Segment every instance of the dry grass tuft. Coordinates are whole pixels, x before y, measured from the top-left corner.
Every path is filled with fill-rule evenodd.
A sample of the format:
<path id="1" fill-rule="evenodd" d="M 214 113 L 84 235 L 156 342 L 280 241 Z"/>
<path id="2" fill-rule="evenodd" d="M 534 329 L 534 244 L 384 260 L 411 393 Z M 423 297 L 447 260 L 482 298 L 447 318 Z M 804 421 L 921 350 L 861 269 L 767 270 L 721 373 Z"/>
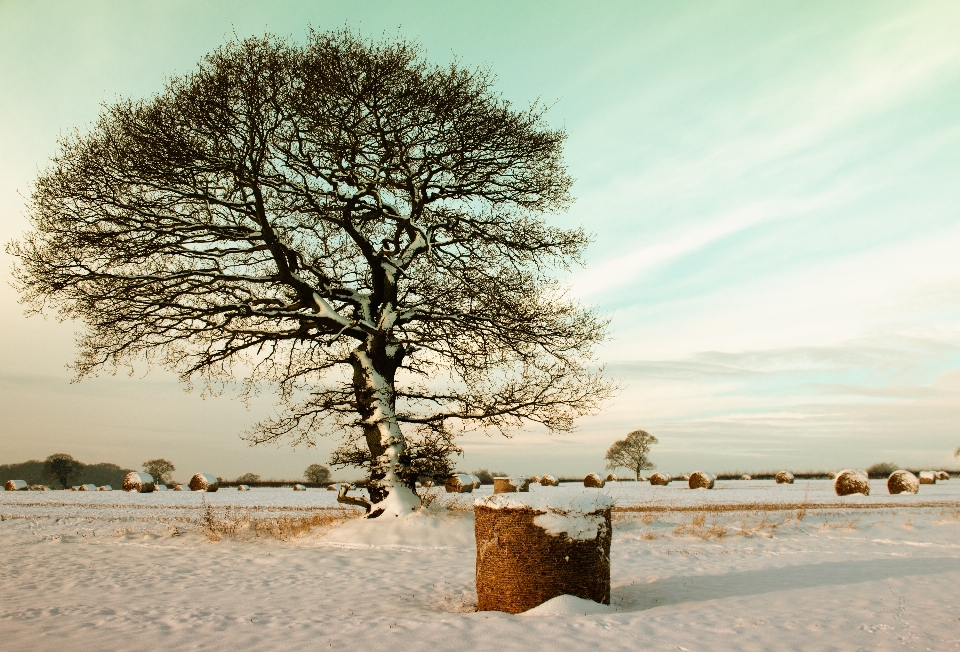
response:
<path id="1" fill-rule="evenodd" d="M 199 521 L 199 529 L 212 543 L 227 539 L 242 539 L 267 537 L 285 541 L 293 540 L 309 533 L 315 527 L 329 528 L 361 515 L 358 510 L 344 509 L 324 509 L 300 516 L 289 515 L 277 516 L 254 516 L 247 510 L 230 506 L 212 506 L 203 501 L 203 511 Z"/>
<path id="2" fill-rule="evenodd" d="M 714 538 L 719 539 L 723 537 L 728 533 L 729 529 L 724 520 L 714 517 L 713 522 L 707 523 L 707 515 L 704 511 L 693 516 L 690 523 L 682 523 L 673 530 L 673 534 L 680 535 L 688 532 L 695 537 L 707 540 Z"/>

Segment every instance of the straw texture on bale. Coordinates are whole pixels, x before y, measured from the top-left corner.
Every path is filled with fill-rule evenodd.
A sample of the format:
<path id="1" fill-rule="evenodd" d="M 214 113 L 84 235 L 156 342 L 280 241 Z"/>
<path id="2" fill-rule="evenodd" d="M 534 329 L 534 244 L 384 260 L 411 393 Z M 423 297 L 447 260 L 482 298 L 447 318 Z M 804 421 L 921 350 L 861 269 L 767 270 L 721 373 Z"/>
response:
<path id="1" fill-rule="evenodd" d="M 540 476 L 535 475 L 530 477 L 530 482 L 534 484 L 540 483 Z"/>
<path id="2" fill-rule="evenodd" d="M 249 485 L 243 484 L 241 484 L 237 486 L 237 490 L 240 491 L 249 491 L 250 489 Z"/>
<path id="3" fill-rule="evenodd" d="M 747 481 L 752 479 L 751 475 L 745 474 L 741 476 L 741 480 L 743 480 Z"/>
<path id="4" fill-rule="evenodd" d="M 216 492 L 219 488 L 219 482 L 215 476 L 205 473 L 196 473 L 191 479 L 189 483 L 189 487 L 191 491 L 197 491 Z"/>
<path id="5" fill-rule="evenodd" d="M 948 472 L 942 471 L 937 471 L 936 473 L 936 477 L 938 481 L 946 481 L 950 479 L 950 476 Z"/>
<path id="6" fill-rule="evenodd" d="M 618 478 L 616 474 L 610 473 L 605 477 L 605 481 L 608 482 L 617 482 Z"/>
<path id="7" fill-rule="evenodd" d="M 463 474 L 459 474 L 448 477 L 445 483 L 445 489 L 447 493 L 471 493 L 475 487 L 474 486 L 474 481 L 472 476 Z"/>
<path id="8" fill-rule="evenodd" d="M 838 496 L 843 496 L 858 493 L 865 495 L 869 495 L 870 491 L 869 481 L 865 476 L 854 470 L 844 470 L 837 474 L 834 484 L 835 491 Z"/>
<path id="9" fill-rule="evenodd" d="M 605 483 L 604 479 L 598 474 L 594 473 L 591 473 L 586 475 L 583 481 L 584 487 L 595 488 L 600 488 L 604 487 Z"/>
<path id="10" fill-rule="evenodd" d="M 501 477 L 499 478 L 494 478 L 494 494 L 520 492 L 529 492 L 530 480 L 524 477 Z"/>
<path id="11" fill-rule="evenodd" d="M 296 491 L 306 491 L 306 486 L 298 483 L 293 486 L 293 490 Z"/>
<path id="12" fill-rule="evenodd" d="M 28 486 L 25 480 L 8 480 L 5 484 L 5 491 L 13 491 L 26 490 Z"/>
<path id="13" fill-rule="evenodd" d="M 112 486 L 110 485 L 103 485 L 98 488 L 98 491 L 112 491 Z"/>
<path id="14" fill-rule="evenodd" d="M 936 484 L 937 479 L 936 474 L 932 471 L 924 471 L 919 473 L 919 484 Z"/>
<path id="15" fill-rule="evenodd" d="M 715 484 L 715 478 L 712 474 L 700 471 L 698 471 L 691 474 L 688 483 L 689 489 L 713 489 Z"/>
<path id="16" fill-rule="evenodd" d="M 475 531 L 477 548 L 476 581 L 479 611 L 501 611 L 514 614 L 526 611 L 560 595 L 572 595 L 604 604 L 610 603 L 610 575 L 611 511 L 609 507 L 597 511 L 605 519 L 605 527 L 599 528 L 595 539 L 576 540 L 563 536 L 551 536 L 533 520 L 541 512 L 531 509 L 498 509 L 475 505 Z"/>
<path id="17" fill-rule="evenodd" d="M 559 486 L 559 481 L 555 478 L 549 474 L 545 474 L 540 477 L 540 482 L 541 486 Z"/>
<path id="18" fill-rule="evenodd" d="M 890 475 L 887 481 L 888 490 L 890 494 L 896 494 L 907 493 L 916 494 L 919 489 L 919 479 L 911 472 L 904 470 L 897 470 Z"/>
<path id="19" fill-rule="evenodd" d="M 153 476 L 147 473 L 139 472 L 130 472 L 124 478 L 121 486 L 124 491 L 133 491 L 143 493 L 149 493 L 154 491 L 156 487 Z"/>
<path id="20" fill-rule="evenodd" d="M 792 473 L 784 471 L 776 473 L 775 479 L 776 483 L 781 484 L 793 484 L 795 479 Z"/>
<path id="21" fill-rule="evenodd" d="M 651 485 L 660 486 L 664 486 L 668 485 L 672 478 L 667 474 L 657 472 L 650 475 L 649 481 Z"/>

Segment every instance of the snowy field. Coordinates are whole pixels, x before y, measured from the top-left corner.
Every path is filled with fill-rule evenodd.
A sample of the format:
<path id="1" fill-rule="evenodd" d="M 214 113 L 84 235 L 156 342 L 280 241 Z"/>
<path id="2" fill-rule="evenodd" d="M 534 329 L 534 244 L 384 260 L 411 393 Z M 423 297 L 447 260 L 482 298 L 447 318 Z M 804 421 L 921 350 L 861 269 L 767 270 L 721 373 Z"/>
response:
<path id="1" fill-rule="evenodd" d="M 122 492 L 0 492 L 0 633 L 0 650 L 194 650 L 402 649 L 455 650 L 732 650 L 948 650 L 960 648 L 960 480 L 922 486 L 919 495 L 889 496 L 883 482 L 872 482 L 871 496 L 835 497 L 830 481 L 797 481 L 792 487 L 768 481 L 722 481 L 711 491 L 631 483 L 611 484 L 604 489 L 617 503 L 612 554 L 612 606 L 589 609 L 549 604 L 537 614 L 519 615 L 475 611 L 472 497 L 441 496 L 423 513 L 404 520 L 366 521 L 337 506 L 334 492 L 257 489 L 248 492 L 127 494 Z"/>

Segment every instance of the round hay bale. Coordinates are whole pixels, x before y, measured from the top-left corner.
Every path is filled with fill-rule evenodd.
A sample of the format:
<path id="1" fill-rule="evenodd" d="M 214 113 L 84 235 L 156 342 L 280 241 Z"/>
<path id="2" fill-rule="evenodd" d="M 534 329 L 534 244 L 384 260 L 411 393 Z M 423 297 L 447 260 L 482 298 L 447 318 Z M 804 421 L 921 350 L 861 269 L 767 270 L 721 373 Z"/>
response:
<path id="1" fill-rule="evenodd" d="M 838 473 L 834 483 L 835 492 L 839 496 L 844 496 L 858 493 L 869 496 L 870 488 L 868 479 L 857 471 L 848 469 Z"/>
<path id="2" fill-rule="evenodd" d="M 610 473 L 605 477 L 605 481 L 608 482 L 617 482 L 618 478 L 616 474 Z"/>
<path id="3" fill-rule="evenodd" d="M 668 485 L 672 478 L 668 474 L 656 472 L 650 476 L 649 481 L 651 485 L 658 486 L 664 486 Z"/>
<path id="4" fill-rule="evenodd" d="M 96 485 L 92 484 L 84 484 L 79 486 L 79 491 L 97 491 L 98 487 Z"/>
<path id="5" fill-rule="evenodd" d="M 746 474 L 745 474 L 741 476 L 741 480 L 745 480 L 746 481 L 752 480 L 752 478 L 750 475 Z"/>
<path id="6" fill-rule="evenodd" d="M 638 476 L 637 479 L 638 482 L 648 482 L 649 480 L 649 478 L 645 476 Z"/>
<path id="7" fill-rule="evenodd" d="M 494 478 L 494 494 L 522 492 L 529 492 L 530 479 L 521 476 L 519 477 L 506 477 Z"/>
<path id="8" fill-rule="evenodd" d="M 584 487 L 595 488 L 600 488 L 604 487 L 605 483 L 604 479 L 598 474 L 594 473 L 591 473 L 586 475 L 583 481 Z"/>
<path id="9" fill-rule="evenodd" d="M 910 493 L 915 494 L 918 492 L 920 483 L 918 478 L 910 472 L 905 470 L 897 470 L 890 475 L 887 481 L 888 490 L 890 494 Z"/>
<path id="10" fill-rule="evenodd" d="M 189 485 L 183 484 L 177 484 L 179 485 L 174 485 L 172 489 L 174 491 L 190 491 Z"/>
<path id="11" fill-rule="evenodd" d="M 110 485 L 103 485 L 98 488 L 98 491 L 112 491 L 112 486 Z"/>
<path id="12" fill-rule="evenodd" d="M 828 474 L 828 478 L 830 479 L 834 479 L 837 477 L 837 473 L 835 472 L 829 472 Z"/>
<path id="13" fill-rule="evenodd" d="M 540 484 L 545 487 L 552 486 L 554 487 L 559 486 L 559 481 L 549 474 L 545 474 L 540 477 Z"/>
<path id="14" fill-rule="evenodd" d="M 478 611 L 494 610 L 517 614 L 526 611 L 560 595 L 571 595 L 609 605 L 610 588 L 611 500 L 600 492 L 589 492 L 596 502 L 585 500 L 578 505 L 561 500 L 556 508 L 533 501 L 531 506 L 514 494 L 492 496 L 475 504 L 476 572 Z M 538 496 L 558 496 L 554 492 Z"/>
<path id="15" fill-rule="evenodd" d="M 776 484 L 794 484 L 794 477 L 792 473 L 785 471 L 781 471 L 776 474 L 775 478 Z"/>
<path id="16" fill-rule="evenodd" d="M 245 484 L 241 484 L 237 486 L 237 490 L 240 491 L 248 491 L 250 490 L 250 486 Z"/>
<path id="17" fill-rule="evenodd" d="M 535 475 L 530 477 L 530 482 L 534 484 L 539 483 L 540 483 L 540 476 Z"/>
<path id="18" fill-rule="evenodd" d="M 147 473 L 139 472 L 130 472 L 124 478 L 121 486 L 124 491 L 144 493 L 149 493 L 154 491 L 156 487 L 153 476 Z"/>
<path id="19" fill-rule="evenodd" d="M 330 491 L 338 491 L 339 487 L 339 484 L 335 483 L 327 486 L 327 490 Z"/>
<path id="20" fill-rule="evenodd" d="M 219 481 L 215 476 L 205 473 L 196 473 L 191 479 L 189 483 L 189 487 L 191 491 L 197 491 L 216 492 L 219 488 Z"/>
<path id="21" fill-rule="evenodd" d="M 944 471 L 937 471 L 936 474 L 936 479 L 939 481 L 946 481 L 950 480 L 950 476 L 948 472 Z"/>
<path id="22" fill-rule="evenodd" d="M 474 489 L 479 489 L 482 485 L 482 483 L 479 477 L 472 474 L 468 476 L 472 479 Z M 432 482 L 431 485 L 426 485 L 428 486 L 432 486 Z"/>
<path id="23" fill-rule="evenodd" d="M 79 486 L 71 486 L 70 491 L 77 491 L 79 490 Z"/>
<path id="24" fill-rule="evenodd" d="M 715 484 L 715 476 L 706 472 L 698 471 L 691 474 L 688 483 L 689 489 L 713 489 Z"/>
<path id="25" fill-rule="evenodd" d="M 302 484 L 296 483 L 298 484 L 294 484 L 293 489 L 295 491 L 306 491 L 306 486 Z"/>
<path id="26" fill-rule="evenodd" d="M 155 489 L 155 491 L 168 491 L 168 489 L 167 485 L 163 484 L 156 484 Z"/>
<path id="27" fill-rule="evenodd" d="M 936 484 L 937 478 L 935 472 L 931 471 L 924 471 L 919 473 L 919 484 Z"/>
<path id="28" fill-rule="evenodd" d="M 6 491 L 15 491 L 26 490 L 28 486 L 25 480 L 7 480 L 4 487 Z"/>
<path id="29" fill-rule="evenodd" d="M 447 493 L 471 493 L 474 488 L 474 481 L 472 476 L 464 474 L 459 474 L 448 477 L 444 485 Z"/>

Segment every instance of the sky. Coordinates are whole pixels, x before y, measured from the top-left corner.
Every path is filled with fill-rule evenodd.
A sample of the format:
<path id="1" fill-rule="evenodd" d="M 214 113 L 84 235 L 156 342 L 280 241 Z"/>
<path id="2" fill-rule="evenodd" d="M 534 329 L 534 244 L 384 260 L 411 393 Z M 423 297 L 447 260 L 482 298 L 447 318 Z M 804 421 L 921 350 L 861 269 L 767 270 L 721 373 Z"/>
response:
<path id="1" fill-rule="evenodd" d="M 56 151 L 57 137 L 92 124 L 104 103 L 150 95 L 228 39 L 271 32 L 302 42 L 308 29 L 350 28 L 365 36 L 416 39 L 432 61 L 490 67 L 502 95 L 521 108 L 538 99 L 550 105 L 547 121 L 568 131 L 565 159 L 575 180 L 574 206 L 549 220 L 563 226 L 583 225 L 595 235 L 584 265 L 564 278 L 576 297 L 612 319 L 612 336 L 599 355 L 623 389 L 600 414 L 582 419 L 573 435 L 519 432 L 511 439 L 473 435 L 463 438 L 462 470 L 488 468 L 514 473 L 575 475 L 601 469 L 609 444 L 639 427 L 659 437 L 651 457 L 664 472 L 860 468 L 882 460 L 913 467 L 951 467 L 960 438 L 960 41 L 960 4 L 949 2 L 422 2 L 26 2 L 0 1 L 0 242 L 18 238 L 28 227 L 24 205 L 34 179 Z M 11 256 L 0 258 L 0 464 L 67 452 L 86 462 L 110 461 L 132 468 L 155 456 L 172 460 L 183 478 L 201 470 L 229 478 L 250 471 L 266 477 L 295 478 L 312 462 L 326 462 L 335 440 L 322 440 L 316 448 L 249 447 L 238 435 L 272 410 L 265 399 L 248 407 L 229 397 L 202 398 L 164 371 L 70 382 L 76 324 L 24 315 L 10 282 Z"/>

